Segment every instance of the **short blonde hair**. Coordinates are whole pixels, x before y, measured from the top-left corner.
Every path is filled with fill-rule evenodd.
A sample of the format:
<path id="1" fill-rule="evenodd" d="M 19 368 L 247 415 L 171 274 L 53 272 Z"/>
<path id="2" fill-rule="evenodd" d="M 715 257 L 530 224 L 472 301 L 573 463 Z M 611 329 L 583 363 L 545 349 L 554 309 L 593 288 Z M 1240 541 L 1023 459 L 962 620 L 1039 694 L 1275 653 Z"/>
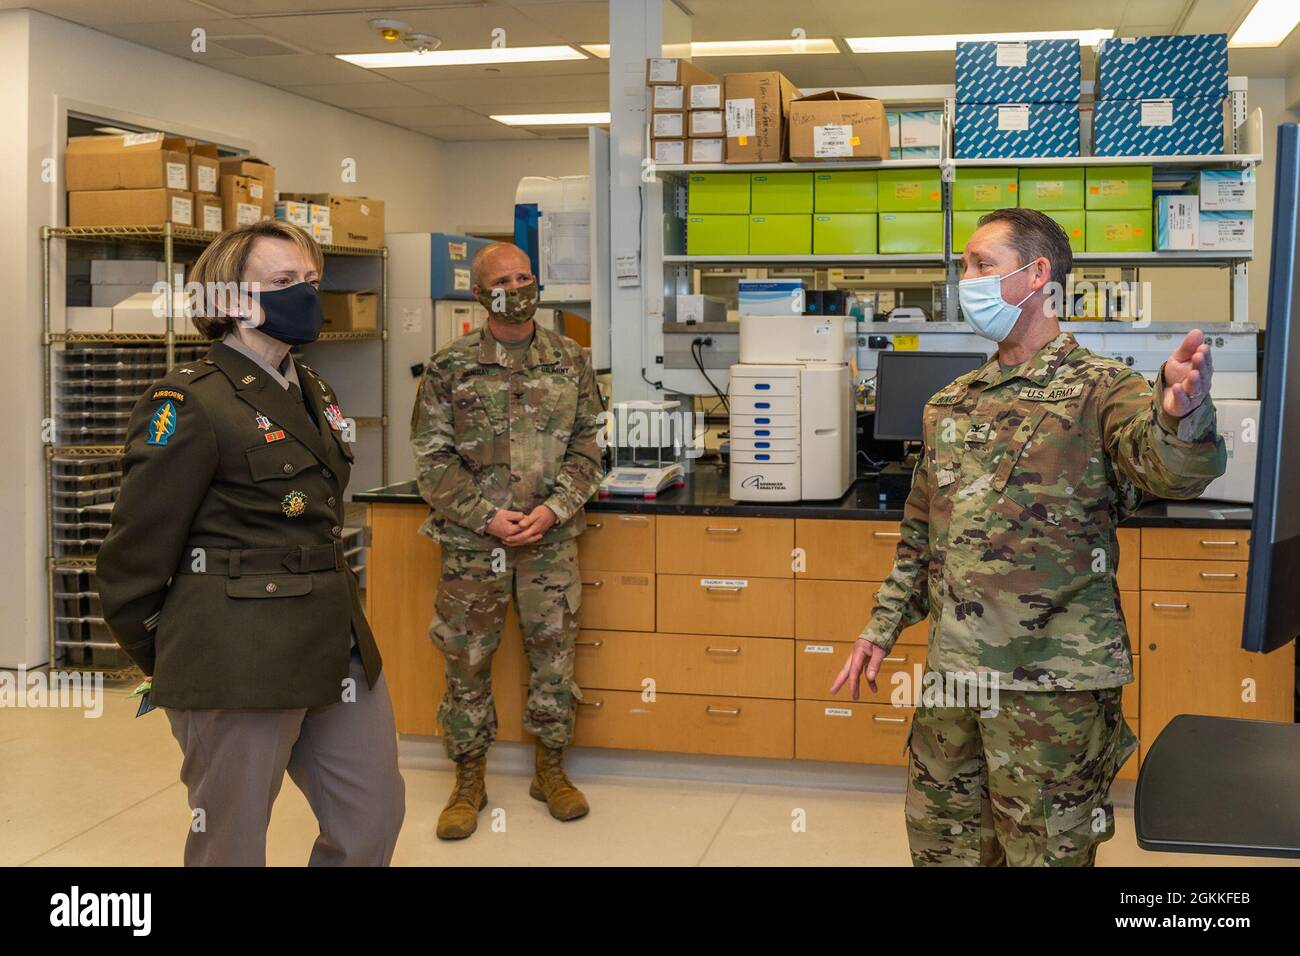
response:
<path id="1" fill-rule="evenodd" d="M 263 220 L 224 231 L 208 245 L 191 270 L 189 282 L 196 283 L 205 290 L 242 282 L 253 245 L 261 238 L 271 238 L 291 241 L 297 245 L 314 265 L 317 273 L 323 273 L 323 253 L 317 241 L 305 231 L 291 223 L 279 220 Z M 206 307 L 191 318 L 200 334 L 210 340 L 221 339 L 233 326 L 234 320 L 215 309 Z"/>

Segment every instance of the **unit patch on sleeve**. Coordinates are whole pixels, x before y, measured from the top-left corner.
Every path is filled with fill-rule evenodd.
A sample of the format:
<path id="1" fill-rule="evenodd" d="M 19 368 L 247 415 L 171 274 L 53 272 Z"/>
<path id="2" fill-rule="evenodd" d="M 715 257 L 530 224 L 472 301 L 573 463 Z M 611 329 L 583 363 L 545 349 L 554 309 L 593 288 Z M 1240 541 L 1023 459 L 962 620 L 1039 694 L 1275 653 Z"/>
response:
<path id="1" fill-rule="evenodd" d="M 185 402 L 185 397 L 184 393 L 178 390 L 170 388 L 158 388 L 151 394 L 151 400 L 166 399 L 172 399 L 178 402 Z"/>
<path id="2" fill-rule="evenodd" d="M 158 446 L 165 446 L 176 431 L 177 423 L 177 415 L 176 408 L 172 401 L 168 400 L 156 409 L 149 422 L 147 444 Z"/>

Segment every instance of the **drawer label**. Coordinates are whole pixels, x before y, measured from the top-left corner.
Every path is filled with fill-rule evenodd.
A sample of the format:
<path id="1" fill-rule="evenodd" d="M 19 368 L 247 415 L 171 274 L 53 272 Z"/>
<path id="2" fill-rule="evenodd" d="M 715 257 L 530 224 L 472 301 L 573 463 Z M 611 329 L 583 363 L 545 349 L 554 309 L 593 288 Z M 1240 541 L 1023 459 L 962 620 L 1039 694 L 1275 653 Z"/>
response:
<path id="1" fill-rule="evenodd" d="M 745 579 L 721 579 L 705 578 L 700 580 L 700 586 L 708 588 L 746 588 L 749 582 Z"/>
<path id="2" fill-rule="evenodd" d="M 853 716 L 853 711 L 848 708 L 826 707 L 824 711 L 825 716 L 834 717 L 849 717 Z"/>
<path id="3" fill-rule="evenodd" d="M 810 644 L 805 646 L 804 653 L 819 654 L 831 654 L 835 651 L 832 645 L 814 645 Z"/>
<path id="4" fill-rule="evenodd" d="M 650 582 L 648 576 L 642 575 L 623 575 L 620 579 L 622 584 L 630 586 L 639 586 L 641 587 L 648 586 Z"/>

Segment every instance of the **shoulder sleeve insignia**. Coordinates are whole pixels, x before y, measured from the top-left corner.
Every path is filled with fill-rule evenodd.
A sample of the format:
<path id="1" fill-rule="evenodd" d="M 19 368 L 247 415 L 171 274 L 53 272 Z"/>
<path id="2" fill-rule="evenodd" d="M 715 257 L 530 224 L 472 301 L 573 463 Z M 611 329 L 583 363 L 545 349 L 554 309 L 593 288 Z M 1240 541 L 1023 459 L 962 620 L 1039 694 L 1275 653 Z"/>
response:
<path id="1" fill-rule="evenodd" d="M 147 445 L 166 446 L 176 430 L 177 424 L 177 409 L 171 400 L 167 400 L 155 410 L 148 425 Z"/>
<path id="2" fill-rule="evenodd" d="M 170 388 L 156 388 L 151 395 L 151 400 L 168 399 L 183 403 L 185 399 L 184 393 L 176 389 Z"/>

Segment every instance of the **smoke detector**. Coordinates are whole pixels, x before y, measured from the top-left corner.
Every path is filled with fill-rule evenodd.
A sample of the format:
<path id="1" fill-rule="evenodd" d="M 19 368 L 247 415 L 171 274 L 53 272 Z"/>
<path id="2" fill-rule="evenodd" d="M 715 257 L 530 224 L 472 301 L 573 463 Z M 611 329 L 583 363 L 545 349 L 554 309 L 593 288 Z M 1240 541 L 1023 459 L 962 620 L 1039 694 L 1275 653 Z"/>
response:
<path id="1" fill-rule="evenodd" d="M 372 29 L 378 31 L 384 40 L 390 42 L 395 42 L 411 31 L 411 25 L 400 20 L 385 18 L 375 18 L 368 21 L 368 25 Z"/>
<path id="2" fill-rule="evenodd" d="M 441 44 L 440 38 L 429 34 L 419 33 L 407 33 L 402 36 L 402 42 L 410 49 L 418 53 L 430 52 L 438 48 Z"/>

